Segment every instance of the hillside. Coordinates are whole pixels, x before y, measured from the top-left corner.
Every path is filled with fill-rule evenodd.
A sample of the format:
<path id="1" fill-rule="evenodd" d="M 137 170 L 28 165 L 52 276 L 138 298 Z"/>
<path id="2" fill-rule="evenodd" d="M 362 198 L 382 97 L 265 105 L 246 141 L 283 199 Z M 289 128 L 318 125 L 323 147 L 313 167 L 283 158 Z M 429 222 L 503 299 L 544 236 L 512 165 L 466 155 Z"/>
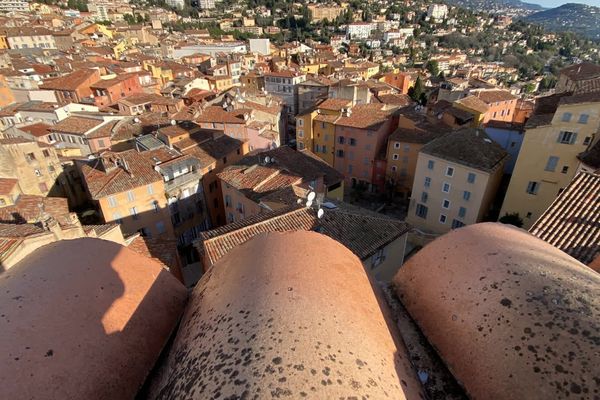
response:
<path id="1" fill-rule="evenodd" d="M 527 13 L 542 11 L 544 9 L 540 5 L 528 3 L 518 0 L 447 0 L 446 3 L 453 5 L 458 6 L 472 10 L 490 12 L 523 11 Z"/>
<path id="2" fill-rule="evenodd" d="M 582 4 L 569 3 L 559 7 L 538 12 L 525 17 L 526 21 L 539 24 L 549 30 L 558 31 L 572 31 L 594 39 L 600 39 L 600 7 L 596 7 Z"/>

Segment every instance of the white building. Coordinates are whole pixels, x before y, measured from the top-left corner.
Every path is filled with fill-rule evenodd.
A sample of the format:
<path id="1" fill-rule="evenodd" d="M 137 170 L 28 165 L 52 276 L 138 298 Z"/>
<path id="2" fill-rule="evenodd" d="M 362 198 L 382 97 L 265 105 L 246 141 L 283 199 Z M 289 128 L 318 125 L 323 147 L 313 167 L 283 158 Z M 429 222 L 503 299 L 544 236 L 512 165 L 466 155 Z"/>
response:
<path id="1" fill-rule="evenodd" d="M 29 11 L 29 4 L 27 1 L 21 0 L 0 0 L 0 12 L 6 12 L 15 11 L 24 12 Z"/>
<path id="2" fill-rule="evenodd" d="M 365 22 L 358 22 L 352 23 L 347 25 L 347 35 L 348 39 L 368 39 L 374 27 L 373 24 Z"/>
<path id="3" fill-rule="evenodd" d="M 166 4 L 167 4 L 172 7 L 180 9 L 183 9 L 185 4 L 185 0 L 166 0 Z"/>
<path id="4" fill-rule="evenodd" d="M 292 72 L 290 71 L 283 71 L 279 72 L 272 72 L 265 74 L 265 90 L 269 93 L 281 97 L 285 105 L 286 110 L 290 117 L 294 117 L 298 111 L 298 84 L 306 81 L 306 75 Z"/>
<path id="5" fill-rule="evenodd" d="M 271 52 L 270 44 L 270 40 L 268 39 L 249 39 L 250 51 L 250 52 L 255 53 L 257 53 L 263 55 L 269 55 Z"/>
<path id="6" fill-rule="evenodd" d="M 390 30 L 386 32 L 384 32 L 383 37 L 384 44 L 389 42 L 398 39 L 405 39 L 409 37 L 413 36 L 414 30 L 411 28 L 401 28 L 403 29 L 398 29 Z"/>
<path id="7" fill-rule="evenodd" d="M 245 43 L 241 42 L 216 42 L 214 43 L 210 43 L 177 47 L 173 47 L 169 49 L 166 49 L 167 53 L 163 55 L 176 59 L 198 53 L 207 54 L 214 57 L 219 53 L 229 54 L 236 53 L 247 53 L 247 47 Z"/>
<path id="8" fill-rule="evenodd" d="M 200 9 L 205 10 L 210 9 L 214 9 L 215 7 L 215 0 L 199 0 L 199 5 Z"/>
<path id="9" fill-rule="evenodd" d="M 447 5 L 441 4 L 433 4 L 429 6 L 428 11 L 427 17 L 431 19 L 432 18 L 436 20 L 436 21 L 440 21 L 446 18 L 448 13 L 448 9 Z"/>

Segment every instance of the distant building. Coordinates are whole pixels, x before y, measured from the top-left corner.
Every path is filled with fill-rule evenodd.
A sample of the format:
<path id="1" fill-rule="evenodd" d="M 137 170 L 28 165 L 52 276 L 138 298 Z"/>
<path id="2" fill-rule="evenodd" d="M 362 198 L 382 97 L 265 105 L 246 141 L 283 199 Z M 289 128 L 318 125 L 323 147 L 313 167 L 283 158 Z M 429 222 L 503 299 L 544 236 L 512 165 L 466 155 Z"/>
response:
<path id="1" fill-rule="evenodd" d="M 486 136 L 482 129 L 463 129 L 443 136 L 425 145 L 419 154 L 408 213 L 407 222 L 423 231 L 438 234 L 482 221 L 487 216 L 500 184 L 504 171 L 504 164 L 508 155 L 501 147 Z"/>
<path id="2" fill-rule="evenodd" d="M 215 0 L 200 0 L 198 1 L 199 5 L 199 8 L 203 10 L 207 10 L 214 9 L 215 7 Z"/>
<path id="3" fill-rule="evenodd" d="M 342 6 L 335 4 L 310 4 L 307 6 L 311 17 L 311 21 L 321 21 L 326 19 L 330 22 L 332 22 L 340 15 L 345 11 L 347 7 L 347 3 L 342 3 Z"/>
<path id="4" fill-rule="evenodd" d="M 600 91 L 600 65 L 587 62 L 582 62 L 584 63 L 572 65 L 561 70 L 559 76 L 555 89 L 557 93 L 568 92 L 572 92 L 581 93 L 595 91 Z"/>
<path id="5" fill-rule="evenodd" d="M 347 25 L 346 35 L 348 39 L 353 40 L 365 40 L 370 37 L 371 33 L 374 29 L 373 23 L 363 22 L 354 22 L 356 23 L 351 23 Z"/>
<path id="6" fill-rule="evenodd" d="M 183 9 L 185 4 L 185 0 L 166 0 L 166 4 L 174 8 Z"/>
<path id="7" fill-rule="evenodd" d="M 437 21 L 440 21 L 446 18 L 448 13 L 448 6 L 444 4 L 431 4 L 428 8 L 427 13 L 427 17 L 428 17 Z"/>
<path id="8" fill-rule="evenodd" d="M 25 0 L 0 0 L 0 12 L 9 12 L 14 11 L 21 12 L 25 12 L 29 11 L 29 2 Z"/>

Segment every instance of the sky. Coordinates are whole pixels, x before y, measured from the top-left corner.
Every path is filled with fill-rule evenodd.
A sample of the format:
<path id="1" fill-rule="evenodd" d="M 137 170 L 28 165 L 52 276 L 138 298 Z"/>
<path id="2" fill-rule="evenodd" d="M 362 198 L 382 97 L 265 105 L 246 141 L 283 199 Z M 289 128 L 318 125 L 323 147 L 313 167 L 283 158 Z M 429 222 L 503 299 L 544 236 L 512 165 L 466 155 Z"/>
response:
<path id="1" fill-rule="evenodd" d="M 546 8 L 557 7 L 563 4 L 570 3 L 578 3 L 592 5 L 600 7 L 600 0 L 523 0 L 523 1 L 535 4 L 538 4 Z"/>

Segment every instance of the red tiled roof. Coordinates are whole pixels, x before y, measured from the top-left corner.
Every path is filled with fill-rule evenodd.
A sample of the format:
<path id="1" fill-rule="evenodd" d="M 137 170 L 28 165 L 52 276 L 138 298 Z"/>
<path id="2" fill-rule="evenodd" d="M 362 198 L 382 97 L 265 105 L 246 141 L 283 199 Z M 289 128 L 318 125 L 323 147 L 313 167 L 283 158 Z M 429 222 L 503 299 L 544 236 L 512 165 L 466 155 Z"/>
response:
<path id="1" fill-rule="evenodd" d="M 587 265 L 600 255 L 600 175 L 583 172 L 577 175 L 569 185 L 531 227 L 529 232 Z"/>
<path id="2" fill-rule="evenodd" d="M 71 116 L 64 119 L 53 126 L 49 129 L 54 132 L 59 132 L 72 134 L 79 135 L 83 135 L 86 133 L 104 123 L 104 121 L 100 119 L 88 118 L 75 116 Z"/>
<path id="3" fill-rule="evenodd" d="M 49 128 L 50 130 L 51 126 L 51 125 L 44 123 L 36 123 L 31 125 L 23 126 L 19 127 L 18 129 L 22 131 L 26 132 L 36 137 L 41 137 L 50 134 Z"/>

